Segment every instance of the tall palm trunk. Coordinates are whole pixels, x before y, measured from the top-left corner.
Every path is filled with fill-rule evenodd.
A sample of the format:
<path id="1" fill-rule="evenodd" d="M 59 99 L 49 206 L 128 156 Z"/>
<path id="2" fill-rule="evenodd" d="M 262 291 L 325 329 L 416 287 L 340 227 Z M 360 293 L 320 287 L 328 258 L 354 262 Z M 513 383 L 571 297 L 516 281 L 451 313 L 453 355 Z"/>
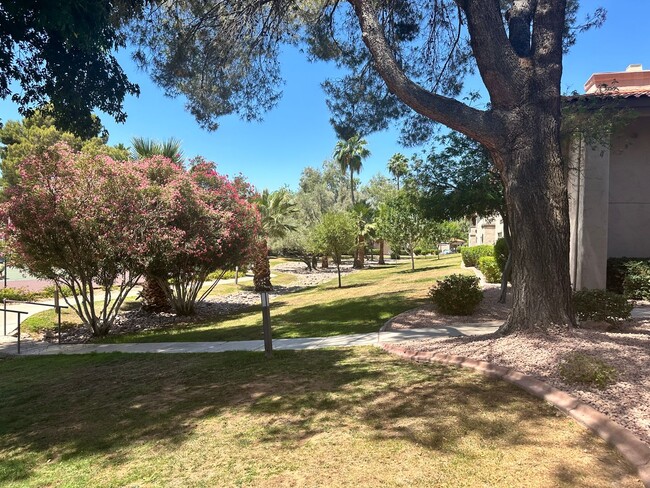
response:
<path id="1" fill-rule="evenodd" d="M 379 257 L 378 264 L 383 265 L 385 264 L 384 254 L 385 252 L 385 243 L 384 239 L 379 239 Z"/>
<path id="2" fill-rule="evenodd" d="M 152 313 L 164 312 L 170 310 L 170 305 L 166 293 L 154 277 L 148 274 L 147 274 L 140 293 L 141 305 L 142 310 Z"/>
<path id="3" fill-rule="evenodd" d="M 356 250 L 354 254 L 354 260 L 353 267 L 356 269 L 362 269 L 364 265 L 365 257 L 365 238 L 363 234 L 359 234 L 358 238 L 358 242 Z"/>
<path id="4" fill-rule="evenodd" d="M 254 278 L 253 276 L 255 291 L 259 292 L 266 291 L 272 291 L 273 289 L 270 276 L 271 275 L 269 259 L 268 258 L 268 245 L 266 239 L 262 239 L 258 243 L 255 255 L 255 261 L 253 267 Z"/>

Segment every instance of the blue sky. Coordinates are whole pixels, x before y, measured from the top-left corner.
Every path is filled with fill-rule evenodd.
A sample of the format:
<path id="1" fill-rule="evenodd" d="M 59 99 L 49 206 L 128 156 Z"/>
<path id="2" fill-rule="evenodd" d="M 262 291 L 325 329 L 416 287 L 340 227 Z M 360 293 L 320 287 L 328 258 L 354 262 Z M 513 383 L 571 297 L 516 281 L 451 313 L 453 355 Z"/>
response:
<path id="1" fill-rule="evenodd" d="M 218 131 L 210 132 L 201 129 L 190 114 L 185 112 L 183 98 L 172 99 L 165 97 L 160 89 L 151 82 L 146 74 L 138 71 L 124 52 L 119 58 L 130 79 L 141 86 L 140 98 L 130 97 L 124 102 L 128 118 L 126 124 L 116 124 L 106 115 L 102 119 L 109 132 L 111 145 L 120 142 L 128 145 L 132 137 L 139 136 L 160 139 L 175 137 L 182 141 L 186 157 L 201 155 L 217 163 L 220 172 L 232 175 L 241 172 L 259 189 L 268 188 L 272 190 L 286 184 L 296 190 L 302 168 L 309 166 L 320 166 L 331 154 L 337 139 L 329 123 L 329 115 L 320 83 L 336 72 L 332 66 L 324 63 L 308 63 L 303 54 L 294 49 L 287 49 L 283 56 L 282 65 L 285 81 L 283 98 L 273 110 L 265 115 L 263 122 L 244 122 L 233 116 L 223 118 Z M 608 10 L 607 22 L 602 28 L 580 35 L 578 43 L 564 59 L 563 91 L 583 91 L 583 85 L 593 72 L 623 71 L 629 63 L 643 63 L 645 69 L 650 69 L 650 38 L 647 34 L 650 0 L 582 0 L 582 12 L 592 11 L 600 5 Z M 397 142 L 398 130 L 390 130 L 367 137 L 371 157 L 365 161 L 360 177 L 364 182 L 378 172 L 386 174 L 386 162 L 396 151 L 411 155 L 416 149 L 400 147 Z M 0 118 L 4 121 L 20 117 L 10 101 L 1 101 Z M 474 81 L 470 88 L 480 88 Z"/>

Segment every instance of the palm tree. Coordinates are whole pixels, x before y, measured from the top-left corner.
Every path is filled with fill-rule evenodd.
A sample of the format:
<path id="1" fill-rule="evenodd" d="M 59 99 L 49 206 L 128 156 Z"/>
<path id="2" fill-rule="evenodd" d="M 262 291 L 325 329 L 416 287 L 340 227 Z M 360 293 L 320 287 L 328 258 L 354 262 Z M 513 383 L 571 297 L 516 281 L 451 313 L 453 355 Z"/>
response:
<path id="1" fill-rule="evenodd" d="M 292 201 L 288 190 L 282 189 L 272 193 L 265 189 L 255 202 L 260 213 L 262 229 L 264 238 L 260 239 L 253 267 L 254 277 L 254 285 L 256 291 L 270 291 L 273 289 L 270 278 L 270 266 L 268 256 L 268 238 L 283 238 L 288 232 L 296 229 L 296 227 L 289 223 L 289 218 L 297 212 L 296 204 Z"/>
<path id="2" fill-rule="evenodd" d="M 181 149 L 181 141 L 175 138 L 170 138 L 164 141 L 160 142 L 152 139 L 139 137 L 133 137 L 131 142 L 134 158 L 147 158 L 152 156 L 159 155 L 166 157 L 176 164 L 182 164 L 183 160 L 183 153 Z"/>
<path id="3" fill-rule="evenodd" d="M 400 188 L 400 178 L 408 174 L 409 167 L 408 163 L 408 159 L 404 155 L 400 153 L 395 153 L 390 159 L 388 163 L 388 169 L 391 174 L 396 178 L 397 187 L 398 192 Z"/>
<path id="4" fill-rule="evenodd" d="M 139 137 L 135 137 L 131 139 L 132 151 L 133 158 L 146 158 L 159 155 L 169 158 L 173 162 L 180 165 L 183 161 L 183 154 L 181 148 L 181 142 L 173 137 L 161 142 L 152 139 Z M 143 310 L 150 312 L 160 312 L 170 310 L 170 305 L 164 290 L 155 278 L 149 274 L 145 274 L 145 278 L 140 296 Z"/>
<path id="5" fill-rule="evenodd" d="M 346 140 L 338 141 L 335 147 L 333 158 L 340 164 L 341 170 L 345 173 L 349 168 L 350 174 L 351 196 L 352 204 L 355 205 L 354 192 L 354 172 L 359 173 L 361 169 L 363 160 L 370 156 L 370 152 L 366 147 L 367 141 L 356 135 Z"/>

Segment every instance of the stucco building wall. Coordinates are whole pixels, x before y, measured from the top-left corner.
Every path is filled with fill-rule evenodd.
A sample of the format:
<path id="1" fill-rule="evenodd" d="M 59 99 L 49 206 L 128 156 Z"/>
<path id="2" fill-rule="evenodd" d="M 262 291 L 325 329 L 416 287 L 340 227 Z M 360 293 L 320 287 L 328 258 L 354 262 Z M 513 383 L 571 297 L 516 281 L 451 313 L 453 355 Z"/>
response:
<path id="1" fill-rule="evenodd" d="M 635 117 L 625 128 L 613 134 L 609 145 L 593 147 L 580 138 L 574 140 L 567 157 L 569 168 L 568 181 L 571 234 L 570 249 L 570 269 L 573 286 L 575 290 L 605 288 L 607 257 L 650 257 L 650 99 L 644 97 L 621 100 L 624 109 L 632 111 Z"/>

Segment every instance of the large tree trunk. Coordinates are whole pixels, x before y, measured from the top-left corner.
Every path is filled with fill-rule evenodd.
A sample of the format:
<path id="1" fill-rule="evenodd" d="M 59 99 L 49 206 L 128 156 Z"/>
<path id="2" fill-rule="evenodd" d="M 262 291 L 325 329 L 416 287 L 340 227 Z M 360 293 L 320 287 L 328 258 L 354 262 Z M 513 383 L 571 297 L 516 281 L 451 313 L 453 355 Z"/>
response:
<path id="1" fill-rule="evenodd" d="M 385 250 L 385 243 L 384 239 L 379 239 L 379 257 L 378 264 L 383 265 L 385 264 L 384 254 Z"/>
<path id="2" fill-rule="evenodd" d="M 324 255 L 321 260 L 321 268 L 323 269 L 327 269 L 329 268 L 328 257 L 327 255 Z"/>
<path id="3" fill-rule="evenodd" d="M 501 149 L 495 157 L 501 164 L 508 211 L 512 232 L 512 259 L 513 307 L 507 320 L 499 330 L 502 335 L 521 330 L 546 330 L 551 326 L 571 327 L 575 322 L 572 305 L 569 269 L 569 237 L 568 200 L 565 176 L 560 152 L 559 133 L 559 118 L 554 118 L 544 106 L 543 101 L 537 106 L 523 107 L 509 118 L 511 141 L 510 147 Z"/>
<path id="4" fill-rule="evenodd" d="M 264 239 L 259 241 L 256 251 L 255 260 L 253 267 L 254 279 L 254 287 L 256 292 L 267 291 L 272 291 L 273 287 L 271 283 L 271 276 L 270 265 L 268 257 L 268 248 L 267 241 Z"/>

